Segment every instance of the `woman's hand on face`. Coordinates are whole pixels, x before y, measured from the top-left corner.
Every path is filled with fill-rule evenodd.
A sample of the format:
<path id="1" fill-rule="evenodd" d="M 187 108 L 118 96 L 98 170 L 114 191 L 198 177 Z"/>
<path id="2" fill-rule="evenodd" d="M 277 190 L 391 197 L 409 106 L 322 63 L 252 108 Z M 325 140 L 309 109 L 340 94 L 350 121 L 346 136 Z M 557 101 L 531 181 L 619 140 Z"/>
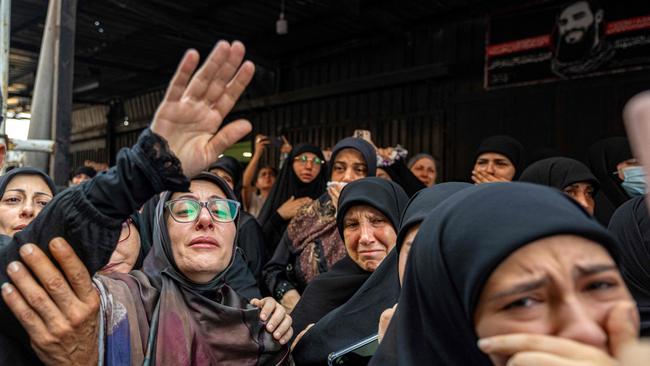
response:
<path id="1" fill-rule="evenodd" d="M 162 101 L 157 110 L 151 125 L 151 130 L 165 139 L 168 143 L 171 150 L 180 161 L 185 176 L 193 177 L 217 159 L 222 152 L 250 132 L 251 126 L 247 120 L 237 120 L 218 130 L 225 117 L 231 110 L 253 77 L 254 65 L 249 61 L 243 62 L 245 50 L 242 43 L 219 41 L 199 70 L 194 74 L 199 62 L 199 53 L 195 50 L 189 50 L 183 57 Z"/>
<path id="2" fill-rule="evenodd" d="M 264 322 L 266 322 L 266 330 L 282 345 L 286 344 L 291 338 L 293 334 L 292 323 L 292 319 L 283 306 L 279 304 L 276 300 L 271 297 L 267 297 L 260 300 L 258 299 L 252 299 L 251 304 L 261 309 L 260 314 L 260 319 Z"/>
<path id="3" fill-rule="evenodd" d="M 336 185 L 332 185 L 328 187 L 327 188 L 327 192 L 335 209 L 338 209 L 338 202 L 340 195 L 341 192 L 345 185 L 337 184 Z"/>
<path id="4" fill-rule="evenodd" d="M 382 312 L 380 316 L 378 328 L 378 342 L 381 343 L 392 318 L 396 309 L 397 305 L 396 303 L 393 307 L 389 308 Z"/>
<path id="5" fill-rule="evenodd" d="M 309 197 L 304 197 L 296 199 L 292 195 L 288 200 L 281 205 L 277 210 L 278 214 L 285 220 L 289 220 L 296 216 L 299 209 L 303 206 L 308 204 L 312 202 L 312 199 Z"/>
<path id="6" fill-rule="evenodd" d="M 480 349 L 486 353 L 510 357 L 507 365 L 526 366 L 544 365 L 549 366 L 611 366 L 626 365 L 620 363 L 618 359 L 624 356 L 626 351 L 638 342 L 638 312 L 634 303 L 627 301 L 620 301 L 610 312 L 606 321 L 606 330 L 609 341 L 609 353 L 595 347 L 569 339 L 553 336 L 533 334 L 513 334 L 497 336 L 481 339 L 478 344 Z"/>
<path id="7" fill-rule="evenodd" d="M 284 295 L 281 300 L 281 305 L 283 305 L 286 309 L 288 313 L 291 313 L 297 304 L 300 300 L 301 297 L 297 290 L 293 289 L 288 291 L 284 294 Z"/>
<path id="8" fill-rule="evenodd" d="M 86 268 L 66 241 L 60 238 L 55 238 L 49 243 L 50 251 L 63 271 L 63 275 L 42 251 L 36 245 L 28 244 L 21 246 L 20 253 L 23 263 L 14 262 L 9 265 L 7 272 L 14 285 L 4 284 L 2 288 L 2 294 L 4 301 L 30 336 L 32 347 L 41 361 L 49 365 L 84 365 L 97 364 L 98 356 L 98 318 L 100 299 Z M 33 272 L 36 278 L 32 277 L 29 270 Z"/>
<path id="9" fill-rule="evenodd" d="M 509 181 L 503 178 L 497 177 L 495 175 L 485 172 L 476 170 L 472 170 L 472 179 L 475 184 L 489 183 L 500 182 L 507 182 Z"/>

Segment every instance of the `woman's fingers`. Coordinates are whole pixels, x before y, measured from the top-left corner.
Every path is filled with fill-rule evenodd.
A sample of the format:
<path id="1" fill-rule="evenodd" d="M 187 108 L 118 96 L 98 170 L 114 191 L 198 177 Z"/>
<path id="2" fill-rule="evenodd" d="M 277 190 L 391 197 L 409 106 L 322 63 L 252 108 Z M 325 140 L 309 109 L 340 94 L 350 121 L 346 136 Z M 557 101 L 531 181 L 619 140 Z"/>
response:
<path id="1" fill-rule="evenodd" d="M 51 253 L 63 271 L 68 282 L 79 299 L 81 301 L 85 303 L 94 303 L 97 299 L 97 293 L 93 284 L 92 279 L 86 267 L 68 243 L 64 239 L 59 237 L 51 240 L 49 246 Z"/>
<path id="2" fill-rule="evenodd" d="M 47 328 L 41 318 L 29 305 L 18 290 L 9 283 L 2 284 L 2 297 L 5 303 L 9 308 L 30 336 L 47 334 Z"/>
<path id="3" fill-rule="evenodd" d="M 273 308 L 272 314 L 268 321 L 267 320 L 266 329 L 271 333 L 275 332 L 278 327 L 283 321 L 287 313 L 285 308 L 282 306 L 276 306 L 280 304 L 278 304 L 274 301 L 272 301 L 274 309 Z"/>
<path id="4" fill-rule="evenodd" d="M 203 64 L 190 80 L 182 96 L 194 100 L 202 100 L 211 84 L 215 79 L 220 69 L 228 58 L 230 54 L 231 47 L 229 43 L 225 41 L 219 41 L 206 59 Z"/>
<path id="5" fill-rule="evenodd" d="M 197 51 L 193 49 L 187 50 L 178 66 L 176 71 L 167 89 L 164 101 L 174 102 L 178 101 L 182 96 L 193 73 L 198 65 L 200 57 Z"/>
<path id="6" fill-rule="evenodd" d="M 60 322 L 63 318 L 63 315 L 59 309 L 43 288 L 39 285 L 22 263 L 16 261 L 9 264 L 7 268 L 7 272 L 14 286 L 21 294 L 28 304 L 40 317 L 49 328 L 53 325 L 56 326 L 61 326 Z"/>
<path id="7" fill-rule="evenodd" d="M 250 122 L 244 119 L 240 119 L 224 126 L 209 140 L 207 148 L 211 155 L 208 161 L 215 161 L 221 153 L 248 134 L 252 130 L 252 126 Z"/>
<path id="8" fill-rule="evenodd" d="M 572 359 L 593 361 L 597 360 L 610 359 L 605 353 L 594 347 L 568 339 L 551 336 L 534 334 L 510 334 L 481 339 L 478 344 L 479 348 L 484 352 L 489 354 L 512 355 L 522 352 L 540 352 L 552 354 L 563 357 Z"/>
<path id="9" fill-rule="evenodd" d="M 638 342 L 639 326 L 639 316 L 637 307 L 635 303 L 631 301 L 621 301 L 613 307 L 608 316 L 606 323 L 606 328 L 609 338 L 609 345 L 610 353 L 616 357 L 620 357 L 624 350 L 629 345 Z"/>
<path id="10" fill-rule="evenodd" d="M 289 315 L 285 315 L 284 319 L 282 321 L 278 326 L 273 334 L 274 338 L 282 344 L 286 344 L 291 338 L 293 334 L 292 325 L 292 319 Z"/>
<path id="11" fill-rule="evenodd" d="M 589 366 L 604 366 L 606 365 L 592 364 L 587 362 L 572 360 L 552 354 L 540 352 L 521 352 L 510 358 L 506 366 Z"/>

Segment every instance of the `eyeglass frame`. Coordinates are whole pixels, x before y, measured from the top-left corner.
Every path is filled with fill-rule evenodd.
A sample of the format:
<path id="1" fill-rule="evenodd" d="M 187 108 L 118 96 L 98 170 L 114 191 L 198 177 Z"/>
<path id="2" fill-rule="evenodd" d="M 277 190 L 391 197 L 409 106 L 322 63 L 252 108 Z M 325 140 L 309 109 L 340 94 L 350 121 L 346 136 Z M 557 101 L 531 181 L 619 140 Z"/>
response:
<path id="1" fill-rule="evenodd" d="M 179 223 L 193 223 L 197 222 L 200 216 L 200 211 L 204 208 L 207 210 L 212 222 L 227 223 L 235 221 L 239 215 L 241 203 L 235 200 L 224 198 L 214 198 L 210 200 L 215 201 L 225 201 L 234 203 L 237 209 L 236 213 L 231 220 L 226 221 L 220 220 L 214 217 L 208 206 L 209 201 L 200 201 L 195 199 L 189 198 L 180 198 L 173 200 L 167 201 L 164 206 L 168 211 L 173 220 Z M 180 221 L 176 218 L 171 209 L 171 205 L 180 201 L 193 201 L 199 204 L 199 212 L 194 220 L 188 221 Z"/>
<path id="2" fill-rule="evenodd" d="M 310 162 L 315 165 L 321 165 L 325 164 L 325 161 L 317 156 L 311 159 L 310 159 L 305 155 L 302 155 L 294 157 L 294 161 L 299 163 L 303 165 L 305 165 L 309 162 Z"/>

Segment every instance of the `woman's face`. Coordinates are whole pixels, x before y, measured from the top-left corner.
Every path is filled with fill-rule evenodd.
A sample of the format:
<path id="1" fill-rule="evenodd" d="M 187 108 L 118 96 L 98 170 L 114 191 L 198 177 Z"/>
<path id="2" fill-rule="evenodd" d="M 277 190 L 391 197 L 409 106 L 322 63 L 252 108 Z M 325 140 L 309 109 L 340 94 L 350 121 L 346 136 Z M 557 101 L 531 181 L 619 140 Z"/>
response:
<path id="1" fill-rule="evenodd" d="M 232 176 L 226 171 L 222 169 L 218 168 L 213 168 L 215 169 L 210 170 L 211 173 L 216 175 L 226 182 L 231 189 L 234 190 L 234 180 Z"/>
<path id="2" fill-rule="evenodd" d="M 324 163 L 318 156 L 312 153 L 306 152 L 295 157 L 294 161 L 292 166 L 295 174 L 301 182 L 306 184 L 311 182 L 317 177 L 320 172 L 321 168 L 321 164 Z M 316 164 L 315 160 L 316 159 L 321 162 Z"/>
<path id="3" fill-rule="evenodd" d="M 517 250 L 504 260 L 489 277 L 481 293 L 474 316 L 475 329 L 479 338 L 516 333 L 525 333 L 549 335 L 565 338 L 586 344 L 608 352 L 608 336 L 605 326 L 609 313 L 619 301 L 633 301 L 612 258 L 603 247 L 588 239 L 571 235 L 557 235 L 535 241 Z M 506 365 L 507 357 L 490 356 L 495 365 Z"/>
<path id="4" fill-rule="evenodd" d="M 8 184 L 4 193 L 0 201 L 0 233 L 11 237 L 17 232 L 26 227 L 40 212 L 44 206 L 52 200 L 53 194 L 46 182 L 38 175 L 16 175 Z"/>
<path id="5" fill-rule="evenodd" d="M 507 157 L 498 153 L 482 153 L 477 159 L 475 163 L 474 170 L 484 172 L 511 182 L 515 174 L 515 167 Z"/>
<path id="6" fill-rule="evenodd" d="M 342 150 L 335 156 L 331 174 L 331 181 L 349 183 L 356 180 L 364 178 L 368 175 L 368 169 L 367 164 L 361 153 L 355 149 L 347 148 Z"/>
<path id="7" fill-rule="evenodd" d="M 437 174 L 435 163 L 431 159 L 427 158 L 421 158 L 415 162 L 412 166 L 410 170 L 420 181 L 428 187 L 434 186 L 436 180 Z"/>
<path id="8" fill-rule="evenodd" d="M 408 258 L 409 253 L 413 242 L 419 230 L 420 224 L 417 224 L 409 229 L 406 235 L 400 248 L 398 266 L 398 270 L 400 285 L 404 283 L 403 282 L 404 274 Z"/>
<path id="9" fill-rule="evenodd" d="M 564 188 L 563 192 L 568 195 L 582 206 L 589 214 L 593 215 L 595 208 L 595 203 L 593 195 L 594 190 L 592 184 L 588 182 L 578 182 Z"/>
<path id="10" fill-rule="evenodd" d="M 388 181 L 392 181 L 392 180 L 389 174 L 382 168 L 379 168 L 379 166 L 376 170 L 376 175 L 377 177 Z"/>
<path id="11" fill-rule="evenodd" d="M 136 226 L 129 220 L 128 220 L 123 223 L 118 243 L 109 260 L 108 264 L 98 271 L 99 273 L 104 275 L 112 273 L 129 273 L 134 267 L 139 255 L 141 245 L 139 232 Z"/>
<path id="12" fill-rule="evenodd" d="M 180 223 L 174 220 L 171 215 L 167 215 L 167 226 L 172 245 L 172 251 L 177 268 L 188 278 L 197 283 L 205 283 L 210 281 L 227 267 L 231 260 L 236 232 L 235 222 L 222 223 L 212 219 L 211 215 L 205 207 L 201 207 L 198 218 L 194 222 Z M 183 193 L 175 192 L 170 199 L 190 198 L 201 202 L 216 198 L 226 198 L 224 192 L 214 183 L 202 180 L 192 180 L 190 187 L 190 192 Z"/>
<path id="13" fill-rule="evenodd" d="M 257 177 L 255 186 L 261 190 L 271 189 L 275 181 L 276 177 L 273 169 L 266 167 L 268 168 L 262 168 L 259 172 Z"/>
<path id="14" fill-rule="evenodd" d="M 345 215 L 343 227 L 344 227 L 344 241 L 348 254 L 358 266 L 367 271 L 374 271 L 379 265 L 394 246 L 396 242 L 396 232 L 389 220 L 379 211 L 370 206 L 363 205 L 350 208 Z"/>

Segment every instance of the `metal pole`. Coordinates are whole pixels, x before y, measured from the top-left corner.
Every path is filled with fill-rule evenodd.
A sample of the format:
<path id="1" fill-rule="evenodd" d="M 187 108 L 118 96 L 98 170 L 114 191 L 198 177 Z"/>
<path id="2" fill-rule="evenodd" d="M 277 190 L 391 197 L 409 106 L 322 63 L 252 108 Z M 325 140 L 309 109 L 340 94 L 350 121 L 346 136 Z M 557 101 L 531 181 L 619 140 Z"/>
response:
<path id="1" fill-rule="evenodd" d="M 55 111 L 53 130 L 53 138 L 57 144 L 51 163 L 50 173 L 51 171 L 56 184 L 63 186 L 67 185 L 70 172 L 70 161 L 69 151 L 71 128 L 73 93 L 74 59 L 77 0 L 61 0 L 61 7 L 59 27 L 60 33 L 58 48 L 56 77 L 54 97 Z"/>
<path id="2" fill-rule="evenodd" d="M 0 33 L 0 77 L 1 89 L 0 100 L 1 102 L 0 135 L 5 136 L 5 129 L 7 110 L 8 86 L 9 57 L 10 47 L 10 24 L 11 0 L 0 0 L 0 16 L 1 20 Z"/>

